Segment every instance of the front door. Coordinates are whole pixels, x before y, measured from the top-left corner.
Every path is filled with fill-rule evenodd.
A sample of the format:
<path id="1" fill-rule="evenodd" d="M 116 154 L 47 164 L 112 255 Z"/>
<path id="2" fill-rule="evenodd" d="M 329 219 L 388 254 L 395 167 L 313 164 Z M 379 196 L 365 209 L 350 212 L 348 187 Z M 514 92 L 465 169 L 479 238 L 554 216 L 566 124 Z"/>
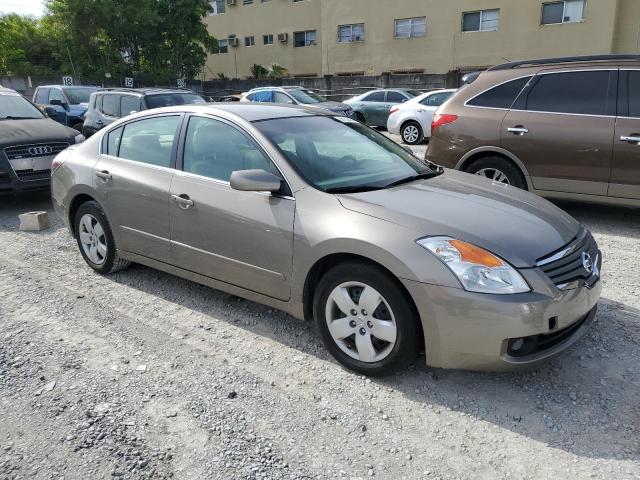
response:
<path id="1" fill-rule="evenodd" d="M 177 266 L 206 276 L 281 300 L 289 300 L 292 265 L 292 251 L 295 202 L 291 196 L 275 195 L 258 192 L 244 192 L 233 190 L 229 184 L 231 173 L 236 170 L 261 169 L 280 174 L 265 153 L 245 132 L 223 120 L 209 117 L 192 116 L 189 121 L 185 137 L 183 152 L 183 171 L 176 172 L 171 189 L 170 214 L 172 255 L 173 263 Z"/>
<path id="2" fill-rule="evenodd" d="M 107 133 L 103 142 L 101 155 L 95 167 L 95 185 L 99 203 L 103 206 L 115 235 L 119 249 L 169 263 L 170 259 L 169 206 L 169 192 L 174 171 L 172 167 L 176 140 L 182 119 L 182 115 L 162 115 L 131 122 Z"/>
<path id="3" fill-rule="evenodd" d="M 517 156 L 525 165 L 537 190 L 606 196 L 611 169 L 615 115 L 615 103 L 617 71 L 594 70 L 590 71 L 548 72 L 541 74 L 524 90 L 504 119 L 502 126 L 502 145 Z"/>
<path id="4" fill-rule="evenodd" d="M 620 86 L 618 116 L 615 128 L 613 161 L 609 191 L 609 196 L 621 198 L 640 199 L 640 70 L 620 71 Z"/>
<path id="5" fill-rule="evenodd" d="M 386 125 L 385 115 L 386 109 L 385 97 L 386 95 L 385 91 L 375 91 L 366 96 L 357 104 L 357 108 L 363 113 L 367 125 L 377 126 Z"/>

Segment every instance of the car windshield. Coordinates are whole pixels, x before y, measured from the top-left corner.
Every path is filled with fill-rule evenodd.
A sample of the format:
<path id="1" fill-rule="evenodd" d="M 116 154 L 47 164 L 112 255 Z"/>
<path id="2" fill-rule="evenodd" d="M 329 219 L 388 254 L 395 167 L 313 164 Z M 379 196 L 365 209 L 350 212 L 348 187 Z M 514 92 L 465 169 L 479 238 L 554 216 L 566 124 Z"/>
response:
<path id="1" fill-rule="evenodd" d="M 342 117 L 314 116 L 312 117 L 297 117 L 256 121 L 255 125 L 280 151 L 305 180 L 316 188 L 331 193 L 345 193 L 380 189 L 424 177 L 436 175 L 439 171 L 431 168 L 383 135 L 356 121 Z"/>
<path id="2" fill-rule="evenodd" d="M 44 117 L 41 111 L 21 96 L 17 94 L 4 94 L 0 93 L 0 120 L 9 119 L 41 119 Z"/>
<path id="3" fill-rule="evenodd" d="M 201 96 L 190 93 L 165 93 L 159 94 L 147 95 L 146 100 L 147 104 L 150 109 L 157 108 L 180 105 L 195 104 L 202 104 L 206 102 Z"/>
<path id="4" fill-rule="evenodd" d="M 287 90 L 287 93 L 292 96 L 295 100 L 301 104 L 314 104 L 328 101 L 325 98 L 309 90 L 296 89 Z"/>
<path id="5" fill-rule="evenodd" d="M 90 98 L 91 93 L 97 91 L 97 88 L 66 88 L 64 91 L 71 105 L 76 105 L 84 103 L 88 103 Z"/>

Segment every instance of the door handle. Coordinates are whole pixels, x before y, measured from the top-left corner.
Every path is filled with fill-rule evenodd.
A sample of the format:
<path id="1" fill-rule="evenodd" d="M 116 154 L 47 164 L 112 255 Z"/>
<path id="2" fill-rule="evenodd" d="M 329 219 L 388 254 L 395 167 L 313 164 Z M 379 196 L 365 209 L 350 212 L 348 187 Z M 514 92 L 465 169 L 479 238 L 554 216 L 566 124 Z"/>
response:
<path id="1" fill-rule="evenodd" d="M 180 194 L 182 195 L 171 195 L 172 199 L 177 203 L 178 207 L 185 210 L 191 208 L 194 204 L 194 202 L 190 199 L 188 195 L 184 194 Z"/>
<path id="2" fill-rule="evenodd" d="M 521 126 L 517 126 L 515 127 L 511 127 L 507 128 L 507 131 L 518 135 L 523 135 L 529 133 L 529 130 L 526 128 Z"/>
<path id="3" fill-rule="evenodd" d="M 621 136 L 620 139 L 621 141 L 626 142 L 632 143 L 636 143 L 640 145 L 640 136 L 637 135 L 639 134 L 633 134 L 630 136 Z"/>
<path id="4" fill-rule="evenodd" d="M 95 173 L 96 177 L 97 177 L 105 181 L 105 183 L 111 180 L 112 178 L 112 176 L 108 171 L 104 170 L 102 171 L 96 171 Z"/>

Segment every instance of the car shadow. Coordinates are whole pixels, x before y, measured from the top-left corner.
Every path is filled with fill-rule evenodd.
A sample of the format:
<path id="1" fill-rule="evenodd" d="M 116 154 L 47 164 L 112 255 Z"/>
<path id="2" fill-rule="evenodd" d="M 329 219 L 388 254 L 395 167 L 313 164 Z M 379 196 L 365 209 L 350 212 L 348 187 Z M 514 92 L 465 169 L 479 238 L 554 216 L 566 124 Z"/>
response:
<path id="1" fill-rule="evenodd" d="M 587 204 L 578 202 L 553 200 L 553 203 L 567 212 L 590 229 L 595 234 L 608 234 L 636 238 L 640 237 L 640 207 L 604 205 L 596 204 Z"/>

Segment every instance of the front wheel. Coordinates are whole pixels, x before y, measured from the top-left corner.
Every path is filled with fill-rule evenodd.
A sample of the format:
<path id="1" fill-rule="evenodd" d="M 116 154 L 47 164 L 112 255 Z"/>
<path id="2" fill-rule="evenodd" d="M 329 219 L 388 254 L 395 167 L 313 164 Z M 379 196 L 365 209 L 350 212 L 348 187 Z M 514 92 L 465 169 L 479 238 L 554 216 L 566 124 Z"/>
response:
<path id="1" fill-rule="evenodd" d="M 411 145 L 415 145 L 419 143 L 423 140 L 423 132 L 421 126 L 417 122 L 411 121 L 404 124 L 401 129 L 401 136 L 404 143 Z"/>
<path id="2" fill-rule="evenodd" d="M 395 279 L 380 269 L 366 263 L 350 262 L 335 267 L 328 271 L 319 282 L 314 299 L 314 315 L 320 334 L 327 349 L 337 361 L 349 369 L 368 376 L 379 376 L 391 374 L 404 367 L 415 359 L 419 348 L 422 344 L 418 319 L 407 298 Z"/>

